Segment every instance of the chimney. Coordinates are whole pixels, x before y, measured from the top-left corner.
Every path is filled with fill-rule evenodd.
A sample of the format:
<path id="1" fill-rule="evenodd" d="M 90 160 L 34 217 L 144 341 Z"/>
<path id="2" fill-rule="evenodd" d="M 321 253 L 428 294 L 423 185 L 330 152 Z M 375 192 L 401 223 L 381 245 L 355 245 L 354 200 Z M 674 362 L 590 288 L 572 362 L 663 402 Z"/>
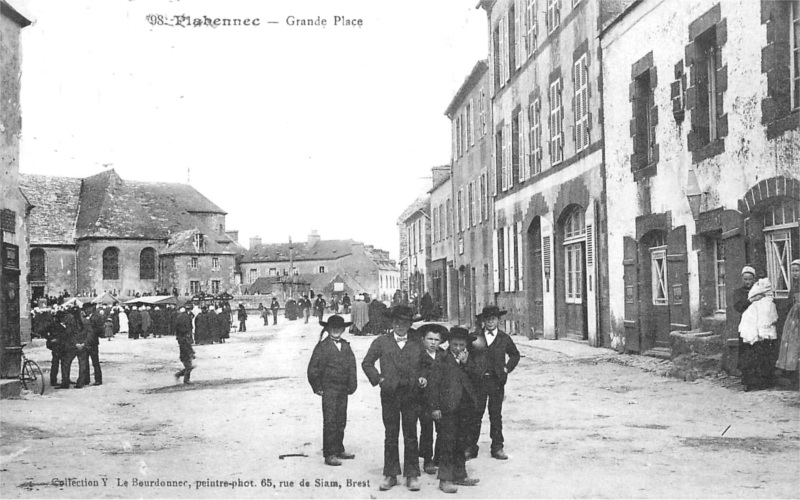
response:
<path id="1" fill-rule="evenodd" d="M 309 233 L 308 238 L 308 247 L 312 247 L 321 240 L 321 239 L 316 230 L 312 230 L 310 235 Z"/>
<path id="2" fill-rule="evenodd" d="M 251 250 L 258 246 L 262 244 L 262 240 L 260 236 L 255 236 L 250 238 L 250 245 L 249 247 Z"/>
<path id="3" fill-rule="evenodd" d="M 225 233 L 229 238 L 238 243 L 238 237 L 239 231 L 237 230 L 230 230 L 225 232 Z"/>
<path id="4" fill-rule="evenodd" d="M 450 165 L 445 165 L 443 166 L 431 167 L 432 177 L 432 186 L 435 186 L 445 178 L 449 177 L 450 173 Z"/>

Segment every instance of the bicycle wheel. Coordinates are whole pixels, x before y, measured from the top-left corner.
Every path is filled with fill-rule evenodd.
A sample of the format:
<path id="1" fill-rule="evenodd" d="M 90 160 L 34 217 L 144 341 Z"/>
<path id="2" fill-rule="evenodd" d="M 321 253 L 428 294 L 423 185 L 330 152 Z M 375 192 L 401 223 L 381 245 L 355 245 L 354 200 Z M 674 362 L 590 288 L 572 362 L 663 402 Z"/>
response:
<path id="1" fill-rule="evenodd" d="M 22 375 L 22 384 L 25 389 L 40 395 L 44 393 L 45 384 L 44 381 L 43 374 L 37 363 L 31 360 L 27 360 L 23 366 Z"/>

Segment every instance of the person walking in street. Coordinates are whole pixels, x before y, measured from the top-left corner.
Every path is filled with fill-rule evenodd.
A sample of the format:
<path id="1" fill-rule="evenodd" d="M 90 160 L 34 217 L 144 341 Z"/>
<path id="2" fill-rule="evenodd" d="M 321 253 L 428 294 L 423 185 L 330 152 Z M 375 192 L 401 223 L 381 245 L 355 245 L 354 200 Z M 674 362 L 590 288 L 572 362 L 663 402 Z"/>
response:
<path id="1" fill-rule="evenodd" d="M 150 314 L 150 310 L 149 306 L 144 306 L 140 308 L 141 317 L 142 321 L 141 326 L 141 334 L 143 338 L 148 338 L 152 330 L 152 318 Z"/>
<path id="2" fill-rule="evenodd" d="M 314 302 L 314 311 L 316 316 L 318 317 L 320 322 L 322 322 L 325 308 L 327 304 L 324 298 L 321 294 L 318 294 Z"/>
<path id="3" fill-rule="evenodd" d="M 341 303 L 343 308 L 343 314 L 350 314 L 351 302 L 351 300 L 347 292 L 345 292 L 342 299 Z"/>
<path id="4" fill-rule="evenodd" d="M 259 303 L 258 313 L 261 318 L 262 318 L 263 322 L 263 326 L 268 326 L 269 318 L 270 312 L 269 314 L 269 309 L 265 308 L 263 304 L 264 303 Z"/>
<path id="5" fill-rule="evenodd" d="M 363 295 L 360 294 L 356 296 L 356 301 L 352 308 L 352 318 L 353 325 L 350 331 L 355 335 L 366 335 L 364 329 L 369 321 L 369 314 L 368 305 L 364 301 Z"/>
<path id="6" fill-rule="evenodd" d="M 434 312 L 434 304 L 431 296 L 429 292 L 425 292 L 420 302 L 420 313 L 424 322 L 432 321 Z"/>
<path id="7" fill-rule="evenodd" d="M 246 321 L 248 316 L 244 304 L 240 302 L 237 313 L 237 318 L 239 322 L 239 332 L 246 332 Z"/>
<path id="8" fill-rule="evenodd" d="M 483 325 L 474 335 L 473 352 L 478 380 L 475 387 L 477 396 L 476 410 L 469 431 L 468 449 L 464 452 L 468 459 L 476 457 L 479 450 L 478 441 L 480 437 L 483 416 L 488 405 L 490 423 L 491 455 L 494 459 L 505 460 L 509 458 L 504 451 L 504 438 L 502 430 L 502 407 L 505 395 L 505 386 L 508 376 L 516 367 L 520 359 L 520 354 L 510 336 L 498 328 L 500 317 L 508 312 L 493 305 L 485 306 L 476 319 Z"/>
<path id="9" fill-rule="evenodd" d="M 781 339 L 779 354 L 776 364 L 777 368 L 783 370 L 789 374 L 795 389 L 800 388 L 800 380 L 798 380 L 798 373 L 800 373 L 800 258 L 791 262 L 790 270 L 791 278 L 790 298 L 792 306 L 784 323 Z"/>
<path id="10" fill-rule="evenodd" d="M 273 297 L 270 306 L 271 312 L 272 310 L 273 321 L 273 325 L 277 325 L 277 322 L 278 312 L 280 308 L 280 305 L 276 297 Z"/>
<path id="11" fill-rule="evenodd" d="M 345 452 L 343 441 L 347 418 L 348 396 L 353 394 L 357 387 L 357 370 L 355 356 L 347 341 L 341 338 L 345 330 L 350 324 L 340 316 L 332 315 L 327 322 L 319 321 L 323 327 L 318 344 L 314 348 L 307 370 L 307 376 L 313 392 L 322 397 L 323 429 L 323 453 L 325 464 L 332 466 L 340 466 L 342 459 L 355 459 L 355 454 Z M 328 336 L 322 339 L 326 331 Z"/>
<path id="12" fill-rule="evenodd" d="M 422 325 L 415 329 L 425 348 L 420 361 L 420 376 L 419 383 L 423 390 L 423 395 L 420 405 L 419 421 L 420 425 L 419 448 L 419 453 L 423 461 L 423 470 L 428 474 L 435 474 L 441 453 L 441 439 L 434 440 L 434 427 L 438 436 L 440 432 L 440 425 L 433 420 L 431 408 L 429 404 L 429 383 L 434 364 L 443 360 L 447 352 L 439 346 L 450 331 L 443 325 L 432 323 Z"/>
<path id="13" fill-rule="evenodd" d="M 213 344 L 222 342 L 220 324 L 217 312 L 213 306 L 213 305 L 208 308 L 206 321 L 207 321 L 209 340 Z"/>
<path id="14" fill-rule="evenodd" d="M 478 396 L 473 386 L 471 373 L 473 369 L 467 347 L 472 338 L 466 328 L 452 327 L 447 335 L 448 349 L 443 359 L 434 363 L 427 392 L 432 418 L 440 424 L 439 439 L 441 443 L 438 474 L 441 490 L 446 493 L 457 493 L 457 485 L 473 486 L 479 483 L 478 479 L 468 477 L 465 464 L 465 451 L 468 445 L 468 437 L 466 433 L 469 428 L 470 420 L 474 414 Z"/>
<path id="15" fill-rule="evenodd" d="M 751 279 L 755 280 L 755 270 L 751 267 L 746 266 L 742 271 L 743 287 L 735 291 L 735 299 L 734 308 L 742 313 L 738 329 L 740 339 L 738 364 L 741 371 L 745 391 L 757 390 L 771 387 L 773 383 L 774 365 L 774 345 L 777 338 L 777 326 L 778 316 L 771 284 L 769 278 L 764 278 L 752 283 L 747 292 L 747 298 L 743 298 L 741 293 Z"/>
<path id="16" fill-rule="evenodd" d="M 140 338 L 142 326 L 142 318 L 140 308 L 134 305 L 131 309 L 129 317 L 129 338 L 134 339 Z"/>
<path id="17" fill-rule="evenodd" d="M 408 335 L 413 321 L 413 311 L 407 307 L 399 306 L 389 310 L 388 315 L 392 323 L 392 333 L 377 337 L 372 343 L 362 363 L 362 369 L 373 386 L 381 385 L 382 418 L 385 430 L 384 449 L 383 481 L 379 485 L 380 490 L 387 491 L 397 484 L 397 475 L 402 472 L 409 490 L 417 492 L 420 488 L 419 454 L 417 436 L 417 424 L 420 402 L 420 364 L 423 348 L 420 342 L 410 339 Z M 400 466 L 398 441 L 401 423 L 404 441 L 404 461 L 402 471 Z M 380 361 L 380 372 L 374 365 Z"/>
<path id="18" fill-rule="evenodd" d="M 310 300 L 306 294 L 300 298 L 301 309 L 305 324 L 308 324 L 308 321 L 311 315 L 311 311 L 312 305 Z"/>
<path id="19" fill-rule="evenodd" d="M 179 358 L 185 368 L 175 373 L 176 380 L 183 376 L 183 384 L 191 384 L 190 379 L 191 371 L 194 369 L 193 362 L 195 355 L 192 345 L 192 320 L 191 313 L 186 311 L 184 308 L 179 308 L 175 323 L 175 333 L 179 348 Z"/>

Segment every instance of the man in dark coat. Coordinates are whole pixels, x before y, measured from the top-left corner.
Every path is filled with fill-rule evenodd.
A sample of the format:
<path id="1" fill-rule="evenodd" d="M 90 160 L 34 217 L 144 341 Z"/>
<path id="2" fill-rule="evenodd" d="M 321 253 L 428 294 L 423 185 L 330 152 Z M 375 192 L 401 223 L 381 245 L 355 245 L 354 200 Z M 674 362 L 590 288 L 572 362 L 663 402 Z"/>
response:
<path id="1" fill-rule="evenodd" d="M 61 366 L 64 349 L 64 342 L 65 328 L 62 323 L 66 312 L 61 310 L 57 310 L 45 334 L 46 342 L 46 347 L 51 350 L 52 357 L 50 375 L 50 384 L 53 388 L 58 386 L 58 375 Z"/>
<path id="2" fill-rule="evenodd" d="M 198 345 L 204 345 L 212 343 L 209 329 L 210 327 L 208 320 L 208 310 L 207 306 L 202 306 L 201 311 L 194 320 L 195 332 L 195 343 Z"/>
<path id="3" fill-rule="evenodd" d="M 133 339 L 137 339 L 141 336 L 142 320 L 141 314 L 137 306 L 133 306 L 130 311 L 128 319 L 129 319 L 129 338 Z"/>
<path id="4" fill-rule="evenodd" d="M 424 392 L 420 405 L 420 412 L 419 416 L 420 428 L 419 447 L 420 455 L 423 459 L 423 467 L 425 472 L 429 474 L 435 474 L 441 451 L 441 439 L 437 439 L 434 446 L 434 426 L 438 435 L 440 431 L 438 423 L 434 424 L 428 399 L 429 383 L 434 364 L 441 361 L 446 356 L 446 351 L 439 346 L 449 332 L 445 326 L 439 324 L 431 323 L 419 326 L 416 330 L 417 335 L 425 348 L 420 361 L 420 384 Z"/>
<path id="5" fill-rule="evenodd" d="M 308 380 L 314 393 L 322 397 L 323 427 L 323 455 L 327 465 L 336 466 L 341 465 L 341 459 L 353 459 L 356 455 L 346 452 L 343 443 L 344 432 L 346 425 L 348 396 L 353 394 L 357 387 L 357 371 L 355 357 L 349 343 L 340 338 L 349 324 L 341 316 L 335 315 L 329 318 L 328 322 L 319 321 L 322 327 L 321 338 L 327 330 L 329 336 L 319 341 L 312 354 L 307 371 Z"/>
<path id="6" fill-rule="evenodd" d="M 192 362 L 195 356 L 192 346 L 192 321 L 191 312 L 186 312 L 184 308 L 180 308 L 175 320 L 175 333 L 179 348 L 179 357 L 185 368 L 175 373 L 176 379 L 183 377 L 184 384 L 189 384 L 191 371 L 194 369 Z"/>
<path id="7" fill-rule="evenodd" d="M 444 358 L 434 364 L 427 393 L 432 418 L 440 423 L 439 439 L 441 442 L 438 477 L 441 490 L 447 493 L 455 493 L 457 489 L 456 485 L 474 486 L 479 480 L 468 477 L 465 466 L 465 450 L 467 445 L 469 422 L 473 415 L 478 395 L 472 384 L 473 368 L 467 348 L 471 338 L 467 329 L 453 326 L 448 335 L 448 350 Z"/>
<path id="8" fill-rule="evenodd" d="M 210 307 L 207 313 L 207 320 L 210 343 L 222 343 L 220 324 L 219 320 L 218 315 L 214 308 Z"/>
<path id="9" fill-rule="evenodd" d="M 76 317 L 77 312 L 77 308 L 71 308 L 64 312 L 61 324 L 62 328 L 59 341 L 62 350 L 61 363 L 61 372 L 62 380 L 59 388 L 64 389 L 68 389 L 71 383 L 70 376 L 71 366 L 73 361 L 78 354 L 78 347 L 77 342 L 79 339 L 81 330 L 79 321 Z M 79 357 L 79 374 L 83 369 L 85 363 L 88 372 L 88 365 L 85 357 Z M 76 389 L 79 384 L 76 383 Z M 80 377 L 78 382 L 81 382 Z"/>
<path id="10" fill-rule="evenodd" d="M 504 451 L 504 437 L 502 431 L 502 406 L 504 398 L 504 388 L 507 381 L 508 374 L 512 372 L 519 362 L 520 354 L 510 336 L 498 328 L 499 318 L 508 311 L 500 310 L 496 305 L 485 306 L 476 319 L 483 325 L 474 335 L 473 350 L 471 354 L 474 358 L 478 380 L 476 384 L 477 398 L 476 410 L 470 431 L 470 439 L 468 452 L 470 458 L 477 456 L 479 448 L 477 444 L 479 439 L 483 416 L 488 404 L 490 423 L 491 457 L 505 461 L 508 457 Z"/>
<path id="11" fill-rule="evenodd" d="M 416 424 L 418 419 L 421 387 L 419 383 L 420 363 L 423 348 L 420 342 L 409 339 L 408 334 L 413 321 L 413 311 L 407 307 L 399 306 L 390 310 L 388 315 L 392 323 L 392 332 L 386 335 L 381 335 L 373 341 L 362 363 L 362 368 L 372 385 L 381 385 L 382 419 L 385 427 L 383 479 L 378 488 L 383 491 L 390 489 L 397 484 L 397 475 L 401 473 L 398 439 L 402 421 L 404 444 L 404 463 L 402 471 L 406 479 L 408 488 L 412 491 L 418 491 L 420 487 L 419 455 Z M 380 372 L 375 366 L 376 361 L 380 361 Z"/>
<path id="12" fill-rule="evenodd" d="M 273 325 L 277 325 L 277 320 L 278 312 L 280 308 L 280 305 L 276 297 L 273 297 L 270 306 L 271 312 L 272 310 L 273 321 Z"/>
<path id="13" fill-rule="evenodd" d="M 434 311 L 434 306 L 432 298 L 429 292 L 426 292 L 423 296 L 420 303 L 420 313 L 422 316 L 423 321 L 431 321 L 433 317 Z"/>
<path id="14" fill-rule="evenodd" d="M 366 328 L 371 334 L 378 335 L 385 334 L 388 328 L 385 317 L 387 308 L 385 304 L 381 301 L 376 299 L 371 301 L 368 306 L 369 323 Z"/>
<path id="15" fill-rule="evenodd" d="M 151 314 L 152 330 L 154 337 L 161 337 L 165 332 L 165 321 L 164 314 L 160 306 L 155 306 Z"/>
<path id="16" fill-rule="evenodd" d="M 237 318 L 239 322 L 239 332 L 246 332 L 246 325 L 247 313 L 244 304 L 240 302 L 237 313 Z"/>
<path id="17" fill-rule="evenodd" d="M 105 311 L 96 307 L 90 318 L 90 323 L 91 329 L 90 334 L 87 340 L 87 351 L 93 367 L 94 377 L 94 385 L 102 385 L 102 372 L 99 357 L 99 338 L 104 337 Z M 87 378 L 86 383 L 89 383 Z"/>
<path id="18" fill-rule="evenodd" d="M 316 316 L 318 317 L 320 322 L 322 322 L 325 308 L 327 304 L 323 296 L 320 293 L 314 301 L 314 311 Z"/>
<path id="19" fill-rule="evenodd" d="M 347 292 L 345 292 L 343 297 L 341 303 L 343 307 L 343 313 L 346 314 L 350 314 L 351 300 Z"/>

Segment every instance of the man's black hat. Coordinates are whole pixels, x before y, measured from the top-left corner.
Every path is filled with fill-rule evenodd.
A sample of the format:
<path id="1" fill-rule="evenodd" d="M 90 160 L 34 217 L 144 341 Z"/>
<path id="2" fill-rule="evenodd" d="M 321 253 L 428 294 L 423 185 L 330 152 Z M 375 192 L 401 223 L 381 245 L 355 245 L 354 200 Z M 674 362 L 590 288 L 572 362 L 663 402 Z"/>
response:
<path id="1" fill-rule="evenodd" d="M 481 313 L 477 315 L 477 318 L 480 319 L 493 316 L 498 318 L 503 315 L 507 314 L 507 311 L 499 309 L 496 305 L 490 305 L 484 307 Z"/>
<path id="2" fill-rule="evenodd" d="M 319 321 L 319 323 L 323 328 L 323 332 L 330 329 L 339 328 L 346 328 L 352 325 L 352 322 L 345 322 L 343 317 L 338 315 L 333 315 L 329 317 L 327 322 Z"/>
<path id="3" fill-rule="evenodd" d="M 439 333 L 443 339 L 448 335 L 449 331 L 447 327 L 441 324 L 433 323 L 427 323 L 420 326 L 415 329 L 418 334 L 423 339 L 428 332 L 432 332 Z"/>
<path id="4" fill-rule="evenodd" d="M 389 308 L 385 315 L 388 319 L 398 319 L 405 320 L 413 322 L 415 318 L 413 310 L 408 306 L 400 305 Z"/>
<path id="5" fill-rule="evenodd" d="M 451 328 L 446 336 L 446 340 L 459 339 L 463 339 L 470 343 L 475 339 L 470 333 L 468 329 L 463 327 L 455 326 Z"/>

